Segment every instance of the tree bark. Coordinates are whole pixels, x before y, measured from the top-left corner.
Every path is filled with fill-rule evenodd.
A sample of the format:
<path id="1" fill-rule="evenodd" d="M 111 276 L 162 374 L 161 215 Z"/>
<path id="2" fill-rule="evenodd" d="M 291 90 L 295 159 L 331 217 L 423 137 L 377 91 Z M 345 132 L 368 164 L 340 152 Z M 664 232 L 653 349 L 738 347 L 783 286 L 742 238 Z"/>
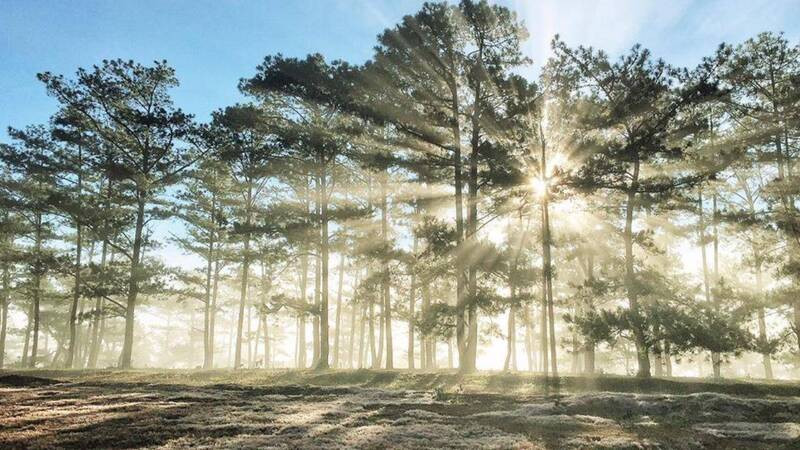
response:
<path id="1" fill-rule="evenodd" d="M 590 341 L 587 337 L 584 343 L 584 372 L 588 374 L 594 374 L 595 370 L 595 342 Z M 591 253 L 587 258 L 587 278 L 590 283 L 594 281 L 594 257 Z M 591 300 L 587 299 L 588 304 L 586 306 L 586 310 L 591 310 L 593 307 Z"/>
<path id="2" fill-rule="evenodd" d="M 320 183 L 320 195 L 321 199 L 320 210 L 321 232 L 321 295 L 319 320 L 320 322 L 320 345 L 319 358 L 315 367 L 318 370 L 329 369 L 329 324 L 328 320 L 329 288 L 329 240 L 327 176 L 325 172 L 324 166 L 322 166 L 319 179 Z M 324 164 L 324 156 L 320 156 L 321 163 Z"/>
<path id="3" fill-rule="evenodd" d="M 144 242 L 143 237 L 145 215 L 146 193 L 140 187 L 137 191 L 137 214 L 134 237 L 133 249 L 131 261 L 131 273 L 128 285 L 128 292 L 125 313 L 125 331 L 123 345 L 120 360 L 120 367 L 123 369 L 130 369 L 132 362 L 132 354 L 134 335 L 134 329 L 135 309 L 139 290 L 142 266 L 141 261 L 142 247 Z"/>
<path id="4" fill-rule="evenodd" d="M 2 295 L 0 299 L 3 302 L 0 305 L 0 369 L 4 368 L 4 359 L 8 320 L 9 299 L 10 283 L 10 271 L 7 262 L 4 266 L 2 276 Z"/>
<path id="5" fill-rule="evenodd" d="M 244 324 L 245 308 L 248 298 L 248 288 L 250 257 L 250 247 L 252 212 L 252 200 L 253 202 L 252 183 L 248 182 L 248 186 L 245 201 L 246 201 L 244 243 L 241 268 L 240 298 L 237 325 L 237 329 L 236 342 L 234 352 L 234 369 L 241 369 L 243 332 Z"/>
<path id="6" fill-rule="evenodd" d="M 408 360 L 408 368 L 412 370 L 415 369 L 415 339 L 414 326 L 416 295 L 416 277 L 415 268 L 412 264 L 410 280 L 409 303 L 408 336 L 408 348 L 407 352 Z M 412 256 L 415 261 L 418 248 L 418 241 L 416 235 L 413 237 L 412 252 Z"/>
<path id="7" fill-rule="evenodd" d="M 366 350 L 364 341 L 365 339 L 365 333 L 366 319 L 367 309 L 366 305 L 362 304 L 360 308 L 360 313 L 359 335 L 358 356 L 357 361 L 359 370 L 364 367 L 364 362 L 365 354 Z"/>
<path id="8" fill-rule="evenodd" d="M 382 262 L 382 270 L 383 274 L 381 282 L 382 289 L 385 335 L 386 355 L 385 369 L 393 369 L 393 347 L 392 324 L 392 316 L 390 279 L 388 255 L 383 255 Z M 381 178 L 381 233 L 385 248 L 388 252 L 389 246 L 388 223 L 388 207 L 387 180 L 388 174 L 384 173 Z"/>
<path id="9" fill-rule="evenodd" d="M 208 248 L 206 258 L 205 300 L 204 307 L 204 352 L 203 369 L 209 369 L 212 367 L 213 351 L 213 344 L 211 340 L 211 334 L 210 330 L 211 326 L 213 278 L 213 267 L 215 251 L 214 247 L 215 243 L 215 232 L 212 230 L 209 237 Z M 212 195 L 211 212 L 211 221 L 213 227 L 216 221 L 215 195 Z"/>
<path id="10" fill-rule="evenodd" d="M 638 183 L 640 163 L 637 157 L 634 163 L 631 186 L 628 190 L 627 197 L 625 227 L 623 235 L 625 246 L 625 281 L 630 310 L 633 314 L 638 316 L 639 312 L 638 294 L 636 290 L 633 249 L 633 225 L 634 211 L 636 207 L 636 194 L 638 187 Z M 638 329 L 633 330 L 636 349 L 638 366 L 637 377 L 647 378 L 650 377 L 650 371 L 649 348 L 645 345 L 644 330 Z"/>
<path id="11" fill-rule="evenodd" d="M 36 215 L 35 245 L 34 251 L 35 255 L 35 264 L 33 280 L 33 304 L 32 309 L 33 315 L 32 319 L 33 323 L 32 336 L 31 353 L 28 362 L 28 367 L 35 368 L 37 355 L 38 341 L 40 322 L 41 276 L 43 265 L 41 253 L 43 228 L 41 213 Z"/>
<path id="12" fill-rule="evenodd" d="M 77 347 L 77 314 L 78 304 L 81 298 L 82 244 L 82 239 L 83 235 L 81 218 L 75 218 L 76 232 L 76 256 L 74 272 L 74 283 L 72 301 L 70 308 L 69 327 L 69 345 L 65 367 L 68 368 L 73 368 Z M 82 196 L 82 164 L 82 148 L 79 144 L 78 149 L 77 201 L 82 208 L 81 200 Z"/>
<path id="13" fill-rule="evenodd" d="M 344 278 L 345 262 L 345 255 L 343 251 L 340 256 L 339 271 L 336 306 L 335 327 L 334 341 L 333 360 L 333 368 L 340 368 L 340 346 L 341 326 L 342 292 Z"/>

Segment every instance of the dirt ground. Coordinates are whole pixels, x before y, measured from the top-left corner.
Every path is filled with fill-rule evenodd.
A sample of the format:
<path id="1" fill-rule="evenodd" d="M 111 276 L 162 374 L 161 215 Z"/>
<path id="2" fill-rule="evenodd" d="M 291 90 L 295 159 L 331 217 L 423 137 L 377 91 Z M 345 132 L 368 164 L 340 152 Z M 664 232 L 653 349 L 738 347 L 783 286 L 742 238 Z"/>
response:
<path id="1" fill-rule="evenodd" d="M 562 389 L 521 389 L 506 393 L 498 389 L 479 389 L 468 383 L 414 382 L 425 389 L 405 389 L 386 373 L 362 373 L 354 378 L 335 373 L 328 376 L 249 378 L 231 372 L 200 378 L 191 375 L 152 373 L 134 376 L 96 373 L 0 372 L 0 448 L 163 448 L 208 447 L 243 448 L 738 448 L 800 448 L 800 398 L 795 387 L 746 395 L 717 392 L 699 392 L 678 394 L 567 390 Z"/>

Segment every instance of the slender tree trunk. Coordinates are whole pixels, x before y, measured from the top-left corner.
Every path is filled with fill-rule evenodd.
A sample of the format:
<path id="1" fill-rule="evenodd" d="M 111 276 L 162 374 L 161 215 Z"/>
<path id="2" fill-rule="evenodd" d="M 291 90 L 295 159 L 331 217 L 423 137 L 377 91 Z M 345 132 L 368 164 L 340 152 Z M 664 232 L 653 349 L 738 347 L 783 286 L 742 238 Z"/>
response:
<path id="1" fill-rule="evenodd" d="M 103 335 L 100 331 L 106 327 L 103 319 L 104 311 L 104 304 L 105 300 L 99 296 L 95 300 L 95 310 L 92 318 L 93 322 L 91 344 L 87 363 L 87 367 L 92 369 L 96 368 L 97 362 L 101 348 Z M 103 236 L 103 241 L 101 249 L 101 258 L 99 270 L 102 272 L 106 267 L 106 261 L 109 251 L 109 236 Z M 112 193 L 112 185 L 111 180 L 106 178 L 106 194 L 103 209 L 104 216 L 107 215 L 110 209 L 110 204 Z M 103 223 L 104 229 L 107 225 L 107 221 L 104 217 Z"/>
<path id="2" fill-rule="evenodd" d="M 415 369 L 415 351 L 414 353 L 415 343 L 414 326 L 416 295 L 416 276 L 415 269 L 412 265 L 410 280 L 409 303 L 408 336 L 408 348 L 407 352 L 408 356 L 408 368 L 412 370 Z M 413 257 L 415 261 L 418 248 L 418 241 L 416 235 L 413 237 L 412 252 Z"/>
<path id="3" fill-rule="evenodd" d="M 530 304 L 524 306 L 525 340 L 524 342 L 527 361 L 528 370 L 532 372 L 536 370 L 535 364 L 534 345 L 534 338 L 533 321 Z"/>
<path id="4" fill-rule="evenodd" d="M 350 370 L 354 368 L 354 356 L 356 328 L 357 316 L 357 305 L 355 302 L 355 294 L 351 297 L 350 314 L 350 318 L 349 322 L 350 326 L 349 331 L 348 356 L 348 362 L 347 366 Z M 360 285 L 360 270 L 356 269 L 356 278 L 355 283 L 353 286 L 353 292 Z"/>
<path id="5" fill-rule="evenodd" d="M 319 361 L 320 353 L 320 330 L 321 322 L 320 318 L 321 310 L 321 248 L 322 242 L 321 219 L 315 225 L 318 234 L 316 239 L 317 249 L 315 260 L 315 264 L 314 305 L 316 313 L 312 319 L 313 324 L 312 335 L 313 342 L 312 359 L 312 366 L 316 367 Z M 315 217 L 320 218 L 323 199 L 322 193 L 321 178 L 319 173 L 316 178 L 315 189 Z M 323 164 L 318 159 L 318 164 Z"/>
<path id="6" fill-rule="evenodd" d="M 707 259 L 705 227 L 703 198 L 701 189 L 698 194 L 699 240 L 701 251 L 702 266 L 703 274 L 704 294 L 706 302 L 712 302 L 711 289 L 711 283 Z M 720 354 L 712 351 L 711 356 L 713 377 L 716 379 L 721 379 L 720 362 Z M 713 201 L 716 202 L 716 196 Z"/>
<path id="7" fill-rule="evenodd" d="M 321 296 L 319 320 L 320 322 L 320 347 L 319 358 L 316 365 L 316 370 L 329 369 L 329 313 L 328 309 L 329 301 L 329 240 L 327 176 L 325 172 L 324 166 L 321 165 L 320 184 L 321 187 L 320 192 L 321 201 L 320 210 L 321 232 Z M 324 164 L 323 156 L 320 156 L 321 164 Z"/>
<path id="8" fill-rule="evenodd" d="M 297 359 L 297 367 L 303 369 L 307 368 L 306 317 L 305 312 L 302 312 L 298 318 Z M 309 255 L 310 248 L 308 239 L 305 239 L 302 244 L 302 254 L 300 260 L 301 271 L 300 276 L 300 291 L 301 301 L 304 306 L 308 304 L 308 298 L 307 291 L 308 283 Z M 306 225 L 312 225 L 308 222 L 308 218 L 311 214 L 309 182 L 307 178 L 304 184 L 304 204 Z"/>
<path id="9" fill-rule="evenodd" d="M 376 359 L 373 361 L 372 368 L 375 369 L 379 369 L 383 360 L 384 342 L 385 342 L 384 337 L 385 337 L 384 332 L 385 313 L 384 307 L 383 292 L 381 292 L 380 297 L 380 301 L 379 305 L 380 309 L 380 313 L 378 316 L 379 324 L 378 328 L 377 351 Z"/>
<path id="10" fill-rule="evenodd" d="M 463 184 L 462 161 L 459 102 L 458 95 L 458 85 L 454 77 L 450 82 L 452 117 L 451 122 L 453 138 L 453 155 L 454 169 L 456 240 L 458 249 L 463 247 L 464 233 L 463 204 Z M 460 353 L 466 360 L 467 350 L 467 325 L 464 319 L 465 313 L 465 283 L 464 268 L 460 262 L 460 258 L 456 258 L 456 304 L 459 312 L 456 319 L 456 335 L 457 345 Z M 464 369 L 468 369 L 465 364 Z"/>
<path id="11" fill-rule="evenodd" d="M 204 349 L 203 369 L 209 369 L 212 367 L 213 351 L 213 344 L 211 340 L 211 334 L 210 330 L 212 310 L 213 270 L 214 257 L 215 233 L 212 231 L 209 239 L 206 257 L 205 299 L 204 306 L 204 327 L 203 331 Z M 212 196 L 211 215 L 212 224 L 215 223 L 215 196 Z"/>
<path id="12" fill-rule="evenodd" d="M 374 309 L 374 302 L 371 298 L 367 312 L 368 316 L 368 338 L 369 346 L 370 362 L 370 366 L 374 366 L 375 362 L 377 359 L 377 352 L 375 344 Z"/>
<path id="13" fill-rule="evenodd" d="M 214 368 L 215 342 L 215 330 L 217 310 L 218 289 L 221 266 L 219 258 L 216 258 L 214 265 L 214 271 L 212 287 L 211 305 L 209 309 L 209 324 L 208 341 L 209 349 L 208 368 Z"/>
<path id="14" fill-rule="evenodd" d="M 241 270 L 240 298 L 237 325 L 237 329 L 236 342 L 234 350 L 234 369 L 241 369 L 242 361 L 242 349 L 245 308 L 248 298 L 248 288 L 250 257 L 250 249 L 252 210 L 253 192 L 252 183 L 248 183 L 248 188 L 245 200 L 246 201 L 244 243 Z"/>
<path id="15" fill-rule="evenodd" d="M 365 330 L 367 309 L 366 305 L 362 304 L 360 308 L 361 312 L 360 317 L 359 332 L 358 359 L 357 357 L 358 368 L 360 369 L 364 368 L 364 361 L 366 350 L 364 341 L 365 339 Z"/>
<path id="16" fill-rule="evenodd" d="M 74 271 L 74 284 L 72 302 L 70 307 L 69 328 L 69 345 L 65 365 L 66 368 L 72 368 L 77 350 L 77 312 L 78 306 L 81 296 L 81 276 L 82 266 L 81 262 L 82 250 L 82 238 L 83 236 L 81 219 L 75 219 L 76 231 L 76 257 Z M 78 145 L 78 161 L 79 167 L 77 179 L 77 200 L 79 205 L 82 206 L 81 202 L 82 192 L 82 147 Z"/>
<path id="17" fill-rule="evenodd" d="M 435 370 L 439 368 L 438 361 L 437 340 L 431 336 L 429 339 L 430 350 L 429 352 L 430 364 L 429 368 Z M 452 338 L 448 340 L 448 346 L 452 342 Z M 452 352 L 450 352 L 450 356 L 452 356 Z M 450 366 L 452 369 L 452 364 Z"/>
<path id="18" fill-rule="evenodd" d="M 33 316 L 34 306 L 32 300 L 28 308 L 27 319 L 24 344 L 23 345 L 23 352 L 21 358 L 21 367 L 28 367 L 29 353 L 30 342 L 33 320 Z"/>
<path id="19" fill-rule="evenodd" d="M 719 253 L 718 222 L 717 195 L 715 192 L 712 198 L 712 222 L 713 244 L 713 281 L 715 285 L 719 283 Z M 714 377 L 718 379 L 721 378 L 721 355 L 715 351 L 712 355 L 712 362 Z M 713 295 L 713 300 L 715 309 L 718 313 L 720 309 L 720 300 L 717 295 Z M 671 363 L 668 366 L 671 375 Z M 670 361 L 668 357 L 668 362 Z"/>
<path id="20" fill-rule="evenodd" d="M 42 264 L 41 248 L 42 246 L 42 217 L 38 213 L 36 219 L 35 244 L 35 264 L 33 280 L 33 289 L 32 324 L 33 322 L 31 352 L 28 362 L 28 367 L 35 368 L 36 364 L 40 319 L 41 280 Z"/>
<path id="21" fill-rule="evenodd" d="M 547 376 L 550 370 L 548 345 L 547 308 L 547 283 L 543 276 L 542 283 L 542 296 L 540 320 L 540 346 L 539 350 L 540 354 L 540 362 L 539 366 L 544 375 Z"/>
<path id="22" fill-rule="evenodd" d="M 424 353 L 424 358 L 422 358 L 421 365 L 423 365 L 423 369 L 430 370 L 433 366 L 433 359 L 434 357 L 431 343 L 432 339 L 430 335 L 425 333 L 421 333 L 424 344 L 422 346 L 426 349 Z M 426 279 L 422 284 L 422 313 L 423 317 L 427 315 L 431 305 L 430 288 L 430 281 Z"/>
<path id="23" fill-rule="evenodd" d="M 594 374 L 595 370 L 595 345 L 597 344 L 586 337 L 584 344 L 584 372 L 588 374 Z M 587 278 L 590 283 L 594 282 L 594 257 L 591 253 L 587 258 Z M 587 299 L 586 310 L 592 310 L 594 306 L 591 300 Z"/>
<path id="24" fill-rule="evenodd" d="M 0 299 L 3 302 L 0 305 L 0 369 L 4 368 L 4 359 L 8 320 L 9 299 L 10 285 L 10 274 L 9 265 L 7 262 L 4 266 L 2 276 L 2 295 Z"/>
<path id="25" fill-rule="evenodd" d="M 571 362 L 571 372 L 573 375 L 578 374 L 580 370 L 581 354 L 580 345 L 579 345 L 577 333 L 574 330 L 571 334 L 571 345 L 572 349 Z"/>
<path id="26" fill-rule="evenodd" d="M 298 318 L 298 337 L 297 362 L 298 368 L 303 369 L 307 367 L 306 354 L 306 317 L 304 312 Z M 307 284 L 308 258 L 305 254 L 301 259 L 301 275 L 300 288 L 302 301 L 304 305 L 308 303 L 307 298 Z"/>
<path id="27" fill-rule="evenodd" d="M 258 349 L 261 337 L 262 319 L 262 315 L 256 309 L 256 316 L 257 324 L 255 336 L 252 340 L 253 342 L 253 348 L 252 355 L 249 359 L 249 364 L 250 368 L 258 367 Z M 250 319 L 249 315 L 253 308 L 254 308 L 251 303 L 248 314 L 248 323 Z M 248 347 L 250 347 L 249 343 L 250 339 L 250 333 L 248 333 Z"/>
<path id="28" fill-rule="evenodd" d="M 759 340 L 762 344 L 766 344 L 768 339 L 765 315 L 765 309 L 762 304 L 758 306 L 757 315 Z M 771 380 L 774 378 L 771 360 L 771 355 L 766 351 L 762 353 L 762 361 L 766 379 Z M 760 261 L 756 267 L 756 290 L 760 298 L 762 294 L 762 277 Z"/>
<path id="29" fill-rule="evenodd" d="M 698 214 L 699 220 L 699 244 L 701 251 L 701 258 L 703 274 L 704 294 L 706 302 L 711 302 L 711 286 L 709 270 L 707 259 L 706 246 L 705 223 L 703 209 L 703 204 L 702 189 L 698 194 L 698 202 L 699 210 Z"/>
<path id="30" fill-rule="evenodd" d="M 131 261 L 131 274 L 129 279 L 127 299 L 125 313 L 125 331 L 123 345 L 120 360 L 120 367 L 123 369 L 130 369 L 132 362 L 132 354 L 134 339 L 135 309 L 139 290 L 142 266 L 141 261 L 142 248 L 144 241 L 143 236 L 145 216 L 146 195 L 143 189 L 137 189 L 137 215 L 135 227 L 133 249 Z"/>
<path id="31" fill-rule="evenodd" d="M 478 166 L 480 139 L 480 112 L 481 84 L 477 81 L 472 117 L 471 150 L 469 157 L 468 186 L 468 204 L 465 242 L 470 246 L 476 244 L 477 234 L 478 174 Z M 463 373 L 470 373 L 475 371 L 476 367 L 477 345 L 477 310 L 474 300 L 477 293 L 477 265 L 471 261 L 467 270 L 467 294 L 470 300 L 466 306 L 466 337 L 459 348 L 459 371 Z M 463 307 L 458 310 L 461 315 Z"/>
<path id="32" fill-rule="evenodd" d="M 320 343 L 320 318 L 321 308 L 320 304 L 321 292 L 321 260 L 319 254 L 315 257 L 314 280 L 314 308 L 316 312 L 312 318 L 312 366 L 315 368 L 319 359 Z"/>
<path id="33" fill-rule="evenodd" d="M 546 195 L 542 203 L 542 212 L 544 232 L 543 231 L 544 253 L 544 259 L 547 306 L 548 324 L 548 329 L 550 348 L 550 352 L 551 372 L 554 377 L 558 377 L 556 349 L 556 340 L 554 326 L 554 318 L 555 320 L 552 287 L 552 274 L 551 251 L 550 253 L 551 244 L 549 220 L 549 209 Z"/>
<path id="34" fill-rule="evenodd" d="M 385 369 L 393 369 L 393 347 L 391 295 L 389 266 L 388 255 L 383 255 L 382 262 L 382 271 L 383 273 L 381 285 L 382 289 L 385 334 L 386 356 Z M 388 174 L 384 173 L 381 177 L 381 231 L 382 239 L 388 251 L 389 245 L 388 222 L 388 206 L 387 183 Z"/>
<path id="35" fill-rule="evenodd" d="M 266 313 L 261 315 L 261 321 L 264 325 L 264 369 L 272 367 L 271 359 L 272 351 L 272 347 L 269 343 L 269 324 Z"/>
<path id="36" fill-rule="evenodd" d="M 516 309 L 514 305 L 512 304 L 509 309 L 507 323 L 507 352 L 503 369 L 505 371 L 516 370 L 516 363 L 512 360 L 516 360 L 515 351 L 516 330 L 515 332 L 516 325 L 515 321 Z M 512 288 L 512 302 L 514 295 L 512 286 Z"/>
<path id="37" fill-rule="evenodd" d="M 626 271 L 625 280 L 627 294 L 629 301 L 629 307 L 634 314 L 639 314 L 638 296 L 636 289 L 633 249 L 633 225 L 634 211 L 636 207 L 636 192 L 638 188 L 640 164 L 638 157 L 634 162 L 633 172 L 631 185 L 628 191 L 626 209 L 625 229 L 623 234 L 625 245 L 625 267 Z M 649 350 L 645 344 L 644 334 L 644 330 L 640 329 L 633 329 L 634 334 L 638 365 L 637 377 L 650 377 L 650 369 Z"/>
<path id="38" fill-rule="evenodd" d="M 335 327 L 334 341 L 333 362 L 333 368 L 340 368 L 340 347 L 341 325 L 342 299 L 342 290 L 344 281 L 345 261 L 345 255 L 343 251 L 340 256 L 339 271 L 336 306 Z"/>

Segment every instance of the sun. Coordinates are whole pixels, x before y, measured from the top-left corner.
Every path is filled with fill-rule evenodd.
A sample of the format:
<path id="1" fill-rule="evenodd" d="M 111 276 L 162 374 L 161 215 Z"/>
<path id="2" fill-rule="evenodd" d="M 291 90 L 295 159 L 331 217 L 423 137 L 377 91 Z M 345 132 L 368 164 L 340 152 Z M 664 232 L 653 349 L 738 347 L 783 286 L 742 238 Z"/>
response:
<path id="1" fill-rule="evenodd" d="M 534 194 L 538 198 L 542 198 L 547 195 L 549 184 L 549 180 L 539 177 L 535 177 L 531 179 L 531 187 Z"/>

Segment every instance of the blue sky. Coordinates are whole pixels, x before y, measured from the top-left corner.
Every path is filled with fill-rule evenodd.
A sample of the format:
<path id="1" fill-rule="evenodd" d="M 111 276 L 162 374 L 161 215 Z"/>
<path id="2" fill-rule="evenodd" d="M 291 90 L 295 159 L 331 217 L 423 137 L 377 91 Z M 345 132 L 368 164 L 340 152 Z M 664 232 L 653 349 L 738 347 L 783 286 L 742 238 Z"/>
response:
<path id="1" fill-rule="evenodd" d="M 265 55 L 279 52 L 296 57 L 319 51 L 331 59 L 343 58 L 359 64 L 369 57 L 378 32 L 419 8 L 420 0 L 107 0 L 46 1 L 42 0 L 4 0 L 0 12 L 0 128 L 44 122 L 56 107 L 34 76 L 42 70 L 70 75 L 79 67 L 91 66 L 105 58 L 122 58 L 146 62 L 166 58 L 176 69 L 182 84 L 174 93 L 177 104 L 203 121 L 213 109 L 241 100 L 236 88 L 238 79 L 250 75 Z M 570 44 L 591 44 L 617 55 L 638 41 L 673 64 L 695 65 L 703 55 L 712 53 L 720 41 L 738 42 L 763 30 L 783 31 L 796 43 L 800 35 L 800 0 L 711 0 L 707 1 L 591 0 L 500 0 L 502 4 L 513 7 L 526 22 L 531 36 L 524 49 L 536 64 L 526 72 L 533 75 L 547 56 L 549 41 L 558 32 Z M 0 140 L 8 139 L 3 131 Z"/>

